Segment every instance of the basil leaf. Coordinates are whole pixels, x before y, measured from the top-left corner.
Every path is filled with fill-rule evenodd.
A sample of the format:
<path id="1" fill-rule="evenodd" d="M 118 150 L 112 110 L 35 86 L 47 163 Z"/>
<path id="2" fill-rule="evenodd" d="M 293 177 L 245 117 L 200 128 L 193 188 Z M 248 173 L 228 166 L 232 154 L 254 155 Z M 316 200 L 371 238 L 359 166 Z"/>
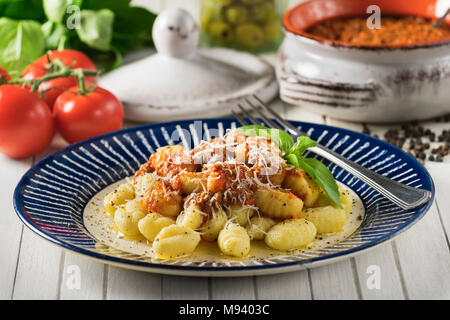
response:
<path id="1" fill-rule="evenodd" d="M 0 0 L 0 16 L 20 20 L 36 20 L 40 22 L 45 22 L 45 14 L 43 8 L 42 0 Z"/>
<path id="2" fill-rule="evenodd" d="M 313 180 L 326 194 L 330 200 L 340 208 L 343 208 L 340 199 L 340 195 L 337 184 L 332 174 L 328 168 L 320 161 L 314 158 L 301 158 L 301 159 L 297 157 L 297 162 L 300 168 L 302 168 Z"/>
<path id="3" fill-rule="evenodd" d="M 52 21 L 48 21 L 42 25 L 41 30 L 42 30 L 45 37 L 46 48 L 49 49 L 53 49 L 58 48 L 62 41 L 63 41 L 67 34 L 67 28 L 61 23 Z"/>
<path id="4" fill-rule="evenodd" d="M 317 146 L 317 142 L 313 140 L 307 136 L 301 136 L 297 138 L 297 142 L 293 148 L 291 149 L 290 153 L 294 153 L 296 156 L 301 157 L 308 148 Z"/>
<path id="5" fill-rule="evenodd" d="M 71 6 L 73 1 L 71 0 L 43 0 L 43 5 L 44 11 L 47 17 L 50 21 L 58 22 L 59 23 L 63 22 L 63 19 L 66 13 L 67 8 L 68 8 L 70 4 Z"/>
<path id="6" fill-rule="evenodd" d="M 295 154 L 291 153 L 291 154 L 286 155 L 285 158 L 286 159 L 288 163 L 292 164 L 294 167 L 298 168 L 300 167 L 299 158 Z"/>
<path id="7" fill-rule="evenodd" d="M 259 136 L 263 137 L 270 138 L 276 143 L 277 143 L 281 150 L 285 152 L 286 154 L 290 151 L 294 144 L 294 140 L 289 134 L 282 130 L 269 128 L 263 126 L 257 125 L 250 125 L 248 126 L 239 127 L 238 130 L 246 135 L 251 136 Z"/>
<path id="8" fill-rule="evenodd" d="M 45 49 L 45 39 L 39 23 L 35 21 L 23 20 L 18 21 L 3 17 L 4 18 L 0 18 L 0 65 L 9 72 L 16 73 L 21 73 L 24 68 L 43 54 Z"/>
<path id="9" fill-rule="evenodd" d="M 109 8 L 96 11 L 92 10 L 80 10 L 80 27 L 76 29 L 76 31 L 81 41 L 88 45 L 90 47 L 102 51 L 107 51 L 111 49 L 112 32 L 114 19 L 114 14 Z"/>

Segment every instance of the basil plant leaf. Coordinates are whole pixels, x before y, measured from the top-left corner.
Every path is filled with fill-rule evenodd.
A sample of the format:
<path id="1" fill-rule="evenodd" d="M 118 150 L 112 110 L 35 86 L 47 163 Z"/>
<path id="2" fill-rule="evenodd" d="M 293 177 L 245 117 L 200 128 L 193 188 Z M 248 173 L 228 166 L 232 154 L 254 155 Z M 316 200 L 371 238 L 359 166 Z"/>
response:
<path id="1" fill-rule="evenodd" d="M 80 27 L 75 29 L 81 41 L 88 45 L 90 47 L 102 51 L 107 51 L 111 49 L 112 31 L 113 31 L 114 13 L 108 9 L 97 10 L 99 11 L 89 10 L 80 10 Z"/>
<path id="2" fill-rule="evenodd" d="M 35 21 L 27 20 L 14 20 L 4 17 L 0 19 L 0 65 L 10 73 L 19 75 L 26 66 L 44 54 L 45 46 L 45 39 L 39 23 Z"/>
<path id="3" fill-rule="evenodd" d="M 285 152 L 285 154 L 289 153 L 294 144 L 294 140 L 289 134 L 282 130 L 269 128 L 263 126 L 257 125 L 250 125 L 248 126 L 239 127 L 238 130 L 246 135 L 251 136 L 259 136 L 269 138 L 269 137 L 276 143 L 277 143 L 281 150 Z"/>
<path id="4" fill-rule="evenodd" d="M 301 136 L 297 138 L 297 142 L 293 147 L 290 153 L 293 153 L 299 157 L 301 157 L 307 149 L 313 147 L 317 146 L 317 142 L 313 140 L 307 136 Z"/>
<path id="5" fill-rule="evenodd" d="M 73 0 L 43 0 L 43 5 L 44 11 L 46 15 L 49 20 L 55 22 L 62 23 L 68 7 L 73 4 Z"/>
<path id="6" fill-rule="evenodd" d="M 322 162 L 317 159 L 313 158 L 297 158 L 298 166 L 303 169 L 313 180 L 326 194 L 331 201 L 340 208 L 342 209 L 343 207 L 340 200 L 340 193 L 336 182 L 331 172 Z"/>
<path id="7" fill-rule="evenodd" d="M 46 47 L 48 49 L 57 49 L 64 40 L 67 35 L 67 28 L 61 23 L 55 22 L 50 20 L 43 24 L 41 28 L 45 37 Z"/>
<path id="8" fill-rule="evenodd" d="M 35 20 L 39 22 L 47 21 L 45 15 L 43 8 L 42 0 L 0 0 L 0 16 L 14 19 L 19 20 Z"/>

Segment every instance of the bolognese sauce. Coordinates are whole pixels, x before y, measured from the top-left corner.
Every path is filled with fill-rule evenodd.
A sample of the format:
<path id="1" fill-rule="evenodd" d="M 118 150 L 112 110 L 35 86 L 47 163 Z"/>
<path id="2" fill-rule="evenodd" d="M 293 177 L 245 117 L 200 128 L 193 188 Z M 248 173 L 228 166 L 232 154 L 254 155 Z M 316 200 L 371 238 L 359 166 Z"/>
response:
<path id="1" fill-rule="evenodd" d="M 415 16 L 383 16 L 381 19 L 381 26 L 379 29 L 367 27 L 367 17 L 360 17 L 351 17 L 331 19 L 322 22 L 313 26 L 307 30 L 307 33 L 317 37 L 329 40 L 341 42 L 352 45 L 361 46 L 381 46 L 385 45 L 400 46 L 406 46 L 450 40 L 450 28 L 446 23 L 442 23 L 438 28 L 432 28 L 436 20 Z"/>

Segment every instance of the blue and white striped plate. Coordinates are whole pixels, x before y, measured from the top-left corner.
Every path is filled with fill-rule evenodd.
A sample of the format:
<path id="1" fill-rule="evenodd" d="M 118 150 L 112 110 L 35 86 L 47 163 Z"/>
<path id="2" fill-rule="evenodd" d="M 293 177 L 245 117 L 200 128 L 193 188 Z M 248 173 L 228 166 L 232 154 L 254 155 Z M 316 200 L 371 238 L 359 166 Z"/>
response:
<path id="1" fill-rule="evenodd" d="M 129 268 L 161 273 L 200 276 L 233 276 L 276 273 L 314 267 L 346 258 L 388 241 L 405 231 L 422 218 L 429 208 L 434 198 L 433 182 L 427 171 L 414 159 L 399 149 L 379 140 L 353 131 L 322 125 L 298 122 L 292 122 L 322 144 L 356 162 L 400 182 L 431 191 L 433 196 L 429 203 L 418 210 L 408 211 L 398 208 L 370 187 L 338 167 L 326 162 L 337 180 L 353 189 L 362 200 L 365 207 L 365 216 L 363 222 L 356 232 L 346 240 L 326 248 L 308 250 L 301 253 L 283 255 L 245 261 L 232 260 L 228 263 L 205 261 L 190 261 L 180 260 L 170 261 L 156 260 L 111 248 L 97 240 L 88 232 L 83 222 L 83 209 L 92 197 L 107 186 L 133 174 L 157 148 L 168 144 L 181 143 L 187 146 L 195 146 L 200 140 L 223 135 L 227 129 L 236 127 L 236 120 L 229 118 L 190 120 L 148 125 L 123 130 L 87 140 L 61 150 L 42 160 L 27 172 L 17 186 L 14 196 L 15 210 L 22 221 L 32 230 L 45 239 L 64 248 L 107 263 Z"/>

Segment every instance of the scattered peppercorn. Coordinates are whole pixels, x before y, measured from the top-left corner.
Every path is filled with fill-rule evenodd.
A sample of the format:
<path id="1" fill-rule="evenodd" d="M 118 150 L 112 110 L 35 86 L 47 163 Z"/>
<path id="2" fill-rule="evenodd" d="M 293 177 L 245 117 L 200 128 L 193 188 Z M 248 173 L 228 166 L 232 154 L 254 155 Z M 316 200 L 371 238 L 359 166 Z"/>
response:
<path id="1" fill-rule="evenodd" d="M 401 125 L 400 128 L 391 128 L 386 131 L 382 137 L 383 140 L 397 147 L 405 150 L 410 155 L 414 157 L 423 163 L 425 160 L 438 162 L 442 162 L 446 156 L 448 156 L 450 152 L 450 129 L 445 129 L 440 132 L 434 132 L 429 128 L 425 128 L 423 124 L 419 121 L 413 121 Z M 434 119 L 434 122 L 450 122 L 450 114 Z M 366 134 L 371 135 L 376 138 L 380 137 L 376 134 L 372 135 L 370 127 L 364 124 L 362 132 Z"/>

